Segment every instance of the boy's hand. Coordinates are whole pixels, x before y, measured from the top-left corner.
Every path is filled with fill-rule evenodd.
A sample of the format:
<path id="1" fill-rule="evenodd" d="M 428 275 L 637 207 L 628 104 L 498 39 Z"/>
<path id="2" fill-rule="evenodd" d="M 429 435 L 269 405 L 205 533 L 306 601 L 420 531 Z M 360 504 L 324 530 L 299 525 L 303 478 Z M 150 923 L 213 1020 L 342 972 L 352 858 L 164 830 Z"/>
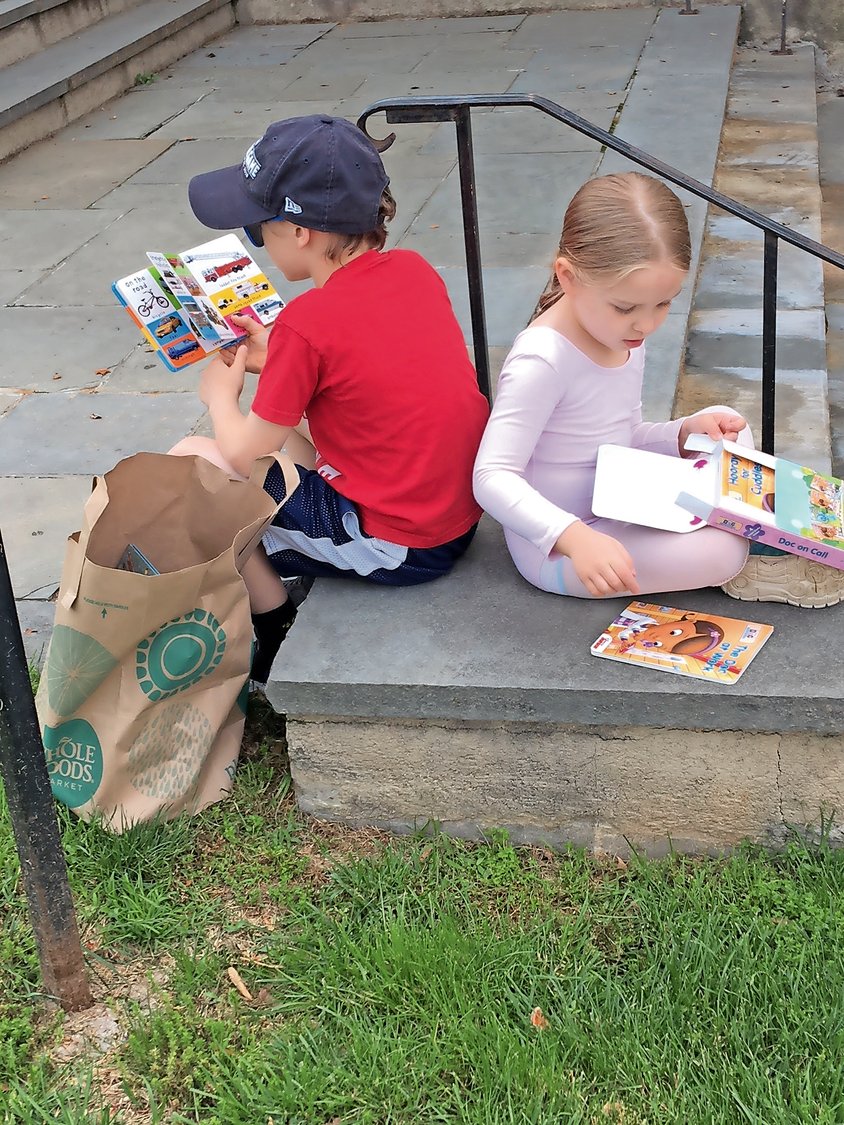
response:
<path id="1" fill-rule="evenodd" d="M 199 391 L 200 400 L 211 409 L 217 402 L 225 401 L 237 403 L 243 390 L 247 356 L 247 345 L 240 345 L 228 364 L 218 356 L 209 363 L 202 373 Z"/>
<path id="2" fill-rule="evenodd" d="M 234 315 L 229 319 L 246 333 L 247 337 L 238 347 L 245 345 L 247 349 L 246 365 L 245 370 L 253 373 L 260 374 L 266 360 L 269 331 L 249 316 Z M 218 353 L 224 364 L 229 365 L 233 364 L 236 351 L 235 346 L 231 346 Z"/>
<path id="3" fill-rule="evenodd" d="M 620 542 L 610 536 L 595 530 L 578 520 L 567 528 L 556 541 L 555 550 L 569 557 L 579 579 L 593 597 L 602 597 L 625 593 L 639 594 L 639 590 L 632 558 Z"/>
<path id="4" fill-rule="evenodd" d="M 685 418 L 681 426 L 678 439 L 680 455 L 684 457 L 696 456 L 694 451 L 686 450 L 685 445 L 686 440 L 690 434 L 705 434 L 717 441 L 725 440 L 735 442 L 739 433 L 747 424 L 742 416 L 734 412 L 709 412 L 695 415 Z"/>

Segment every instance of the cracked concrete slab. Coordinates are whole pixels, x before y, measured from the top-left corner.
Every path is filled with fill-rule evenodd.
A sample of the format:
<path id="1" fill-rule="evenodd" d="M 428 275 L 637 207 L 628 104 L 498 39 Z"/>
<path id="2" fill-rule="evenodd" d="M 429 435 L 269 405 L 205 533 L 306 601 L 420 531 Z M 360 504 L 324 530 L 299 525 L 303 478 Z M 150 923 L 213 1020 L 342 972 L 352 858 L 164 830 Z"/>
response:
<path id="1" fill-rule="evenodd" d="M 435 18 L 419 19 L 394 19 L 342 24 L 337 26 L 334 37 L 349 40 L 391 38 L 397 36 L 443 36 L 447 43 L 452 35 L 475 35 L 488 32 L 507 32 L 515 30 L 524 22 L 525 16 L 518 15 L 487 15 L 439 19 Z"/>
<path id="2" fill-rule="evenodd" d="M 31 211 L 0 211 L 0 248 L 5 266 L 19 265 L 25 268 L 20 272 L 30 279 L 14 295 L 21 293 L 46 270 L 54 267 L 110 226 L 120 215 L 120 209 L 112 207 L 95 211 L 78 209 L 51 209 L 48 215 Z M 8 281 L 13 289 L 18 283 L 9 277 Z M 7 279 L 0 277 L 0 286 Z M 10 297 L 2 303 L 11 303 Z"/>
<path id="3" fill-rule="evenodd" d="M 124 182 L 131 185 L 144 184 L 187 184 L 193 175 L 206 170 L 240 162 L 246 147 L 242 138 L 227 138 L 218 141 L 209 139 L 160 142 L 164 148 L 162 157 L 152 161 L 135 174 L 129 177 Z"/>
<path id="4" fill-rule="evenodd" d="M 6 339 L 26 338 L 27 346 L 18 351 L 14 364 L 6 364 L 0 374 L 0 387 L 6 391 L 19 388 L 38 392 L 54 392 L 59 399 L 70 390 L 96 386 L 98 379 L 95 371 L 114 366 L 136 345 L 138 333 L 122 308 L 111 306 L 100 308 L 65 308 L 14 306 L 0 309 L 0 331 Z"/>
<path id="5" fill-rule="evenodd" d="M 342 92 L 335 94 L 326 89 L 322 100 L 309 102 L 288 99 L 287 95 L 294 87 L 277 96 L 269 89 L 256 89 L 250 101 L 232 100 L 230 93 L 224 90 L 213 91 L 162 126 L 156 133 L 157 138 L 167 136 L 180 140 L 189 139 L 194 142 L 238 138 L 241 148 L 241 157 L 252 141 L 261 135 L 272 122 L 287 117 L 336 112 Z"/>
<path id="6" fill-rule="evenodd" d="M 150 250 L 168 252 L 182 250 L 206 241 L 211 237 L 207 229 L 199 224 L 190 211 L 185 190 L 173 190 L 170 205 L 150 211 L 131 210 L 120 216 L 104 230 L 64 260 L 37 289 L 28 291 L 18 304 L 38 304 L 95 309 L 101 307 L 112 309 L 117 304 L 111 288 L 113 281 L 143 268 L 147 263 L 146 253 Z M 130 322 L 124 310 L 118 307 L 122 323 L 129 327 Z M 80 285 L 80 279 L 84 279 L 84 287 Z"/>
<path id="7" fill-rule="evenodd" d="M 10 411 L 21 401 L 23 396 L 18 394 L 0 393 L 0 417 Z"/>
<path id="8" fill-rule="evenodd" d="M 0 273 L 0 305 L 10 305 L 28 289 L 46 276 L 46 270 L 36 269 L 2 269 Z"/>
<path id="9" fill-rule="evenodd" d="M 74 141 L 55 138 L 40 142 L 0 167 L 0 192 L 6 209 L 44 208 L 45 202 L 51 210 L 58 208 L 75 209 L 85 208 L 111 188 L 153 161 L 168 149 L 172 143 L 171 139 L 89 140 Z"/>
<path id="10" fill-rule="evenodd" d="M 175 393 L 102 395 L 73 392 L 66 394 L 30 395 L 9 414 L 0 418 L 0 475 L 34 476 L 101 473 L 112 467 L 117 461 L 138 451 L 165 452 L 181 438 L 190 433 L 206 409 L 194 394 Z M 62 432 L 73 435 L 73 441 L 61 444 L 45 442 L 44 435 Z"/>
<path id="11" fill-rule="evenodd" d="M 3 514 L 3 535 L 15 598 L 45 597 L 58 587 L 67 536 L 80 527 L 83 504 L 91 492 L 92 482 L 90 475 L 38 477 L 30 476 L 0 476 L 0 509 Z"/>
<path id="12" fill-rule="evenodd" d="M 208 94 L 210 90 L 206 83 L 200 82 L 193 86 L 175 87 L 163 81 L 151 85 L 138 87 L 96 109 L 76 121 L 68 132 L 75 138 L 89 140 L 142 139 L 159 130 L 162 125 Z"/>

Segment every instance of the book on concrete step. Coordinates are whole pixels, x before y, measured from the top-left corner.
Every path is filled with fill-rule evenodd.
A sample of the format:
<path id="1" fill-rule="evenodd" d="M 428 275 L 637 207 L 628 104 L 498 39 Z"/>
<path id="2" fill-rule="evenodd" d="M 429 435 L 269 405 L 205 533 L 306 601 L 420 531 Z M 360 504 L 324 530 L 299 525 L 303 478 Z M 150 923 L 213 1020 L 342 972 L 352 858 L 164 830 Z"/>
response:
<path id="1" fill-rule="evenodd" d="M 113 291 L 158 357 L 170 371 L 177 371 L 243 339 L 246 335 L 230 320 L 233 314 L 250 317 L 266 328 L 271 325 L 285 303 L 236 235 L 226 235 L 177 254 L 148 252 L 150 266 L 113 282 Z"/>
<path id="2" fill-rule="evenodd" d="M 599 446 L 592 507 L 594 515 L 686 534 L 710 525 L 838 569 L 844 569 L 844 482 L 795 463 L 726 441 L 717 443 L 704 435 L 691 435 L 686 446 L 697 454 L 687 459 L 611 445 Z"/>
<path id="3" fill-rule="evenodd" d="M 591 655 L 721 684 L 732 684 L 738 680 L 773 632 L 770 625 L 638 601 L 633 601 L 617 616 L 591 647 Z"/>

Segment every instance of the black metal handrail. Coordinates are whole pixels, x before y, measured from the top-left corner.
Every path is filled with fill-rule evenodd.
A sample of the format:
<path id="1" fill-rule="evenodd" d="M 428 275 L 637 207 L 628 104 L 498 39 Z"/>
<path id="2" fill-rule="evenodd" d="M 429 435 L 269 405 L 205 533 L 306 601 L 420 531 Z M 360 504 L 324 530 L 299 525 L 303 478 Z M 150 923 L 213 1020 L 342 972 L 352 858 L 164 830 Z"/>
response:
<path id="1" fill-rule="evenodd" d="M 764 231 L 762 326 L 762 419 L 761 448 L 768 453 L 774 453 L 775 433 L 777 272 L 778 243 L 783 241 L 844 270 L 844 256 L 700 182 L 539 94 L 491 94 L 405 97 L 378 100 L 363 111 L 356 124 L 365 132 L 369 117 L 383 111 L 388 124 L 455 121 L 474 353 L 479 385 L 489 399 L 490 395 L 489 371 L 471 125 L 471 109 L 507 106 L 534 107 L 683 189 Z"/>

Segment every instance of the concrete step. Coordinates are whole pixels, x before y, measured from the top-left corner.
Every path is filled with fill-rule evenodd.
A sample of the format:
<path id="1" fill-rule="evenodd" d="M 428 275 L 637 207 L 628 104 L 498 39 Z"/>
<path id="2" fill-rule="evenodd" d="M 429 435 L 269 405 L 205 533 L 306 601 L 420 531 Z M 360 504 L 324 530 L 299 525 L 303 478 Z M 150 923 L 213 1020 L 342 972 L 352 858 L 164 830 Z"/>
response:
<path id="1" fill-rule="evenodd" d="M 106 16 L 117 13 L 137 4 L 141 0 L 0 0 L 0 67 L 6 67 L 31 56 L 69 36 L 84 30 Z"/>
<path id="2" fill-rule="evenodd" d="M 760 50 L 741 50 L 733 74 L 714 185 L 727 195 L 816 240 L 821 240 L 821 194 L 819 180 L 814 46 L 804 44 L 785 57 Z M 762 234 L 741 220 L 714 208 L 708 216 L 700 270 L 690 322 L 686 365 L 674 413 L 685 414 L 717 402 L 732 405 L 747 417 L 758 436 L 761 425 Z M 780 243 L 778 269 L 776 453 L 827 473 L 831 469 L 823 263 L 802 251 Z"/>
<path id="3" fill-rule="evenodd" d="M 231 0 L 147 0 L 142 4 L 106 17 L 89 27 L 5 68 L 0 93 L 0 160 L 45 137 L 131 87 L 139 75 L 157 71 L 233 25 L 235 16 Z"/>

